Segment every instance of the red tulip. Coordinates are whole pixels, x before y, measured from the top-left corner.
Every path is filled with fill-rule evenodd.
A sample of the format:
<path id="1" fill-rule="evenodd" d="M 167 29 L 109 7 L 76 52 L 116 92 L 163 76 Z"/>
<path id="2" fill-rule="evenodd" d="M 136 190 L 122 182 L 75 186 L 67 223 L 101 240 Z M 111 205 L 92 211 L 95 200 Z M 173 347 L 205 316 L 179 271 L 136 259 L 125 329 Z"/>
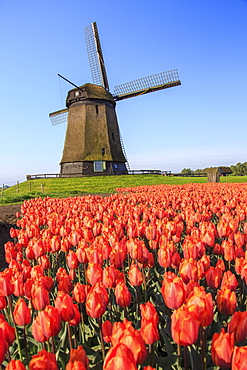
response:
<path id="1" fill-rule="evenodd" d="M 46 307 L 45 306 L 50 304 L 49 291 L 44 287 L 45 286 L 40 284 L 36 284 L 32 286 L 31 294 L 32 302 L 33 305 L 36 310 L 42 310 Z"/>
<path id="2" fill-rule="evenodd" d="M 77 305 L 75 304 L 73 305 L 74 309 L 74 314 L 75 314 L 73 319 L 69 321 L 69 325 L 74 326 L 80 325 L 79 324 L 81 321 L 81 314 Z"/>
<path id="3" fill-rule="evenodd" d="M 58 335 L 59 332 L 61 328 L 61 321 L 60 317 L 59 310 L 53 306 L 47 305 L 44 310 L 39 313 L 40 321 L 39 319 L 40 326 L 45 337 L 49 338 Z"/>
<path id="4" fill-rule="evenodd" d="M 122 273 L 113 266 L 111 264 L 110 266 L 106 266 L 103 270 L 103 276 L 102 281 L 106 288 L 113 288 L 117 285 L 116 284 L 117 279 L 122 278 Z"/>
<path id="5" fill-rule="evenodd" d="M 171 331 L 172 337 L 175 343 L 180 344 L 178 345 L 188 346 L 196 342 L 198 335 L 200 324 L 197 314 L 191 310 L 190 310 L 184 305 L 174 311 L 171 317 Z"/>
<path id="6" fill-rule="evenodd" d="M 215 365 L 219 366 L 223 369 L 229 369 L 231 368 L 231 364 L 234 346 L 234 334 L 225 333 L 224 327 L 220 333 L 214 333 L 212 340 L 212 345 L 211 349 L 212 359 Z"/>
<path id="7" fill-rule="evenodd" d="M 103 323 L 102 324 L 102 328 L 103 338 L 106 343 L 110 343 L 111 342 L 111 338 L 113 326 L 111 322 L 108 320 L 107 320 Z"/>
<path id="8" fill-rule="evenodd" d="M 7 303 L 6 298 L 4 296 L 0 296 L 0 310 L 4 309 L 5 307 L 6 309 Z"/>
<path id="9" fill-rule="evenodd" d="M 86 368 L 84 364 L 82 363 L 84 362 L 79 361 L 75 361 L 73 362 L 69 361 L 66 366 L 65 369 L 66 370 L 86 370 Z"/>
<path id="10" fill-rule="evenodd" d="M 20 326 L 25 326 L 29 324 L 31 320 L 31 317 L 30 308 L 28 308 L 26 303 L 24 299 L 20 297 L 15 306 L 13 313 L 15 323 Z"/>
<path id="11" fill-rule="evenodd" d="M 237 300 L 235 292 L 230 290 L 230 289 L 224 287 L 224 288 L 218 290 L 216 299 L 217 307 L 220 313 L 228 315 L 232 315 L 235 312 L 236 308 Z"/>
<path id="12" fill-rule="evenodd" d="M 44 336 L 40 321 L 40 315 L 39 315 L 33 320 L 32 329 L 32 334 L 34 338 L 37 342 L 41 342 L 42 343 L 48 340 L 49 338 Z"/>
<path id="13" fill-rule="evenodd" d="M 133 353 L 125 344 L 121 343 L 120 343 L 115 346 L 109 349 L 109 350 L 106 356 L 103 366 L 103 370 L 113 370 L 120 369 L 137 370 L 137 367 L 136 362 L 134 358 Z"/>
<path id="14" fill-rule="evenodd" d="M 238 287 L 238 282 L 235 275 L 229 270 L 228 269 L 225 273 L 224 271 L 223 278 L 221 284 L 221 288 L 225 287 L 231 290 L 232 291 L 236 291 L 237 285 Z"/>
<path id="15" fill-rule="evenodd" d="M 29 363 L 29 369 L 32 370 L 38 370 L 42 369 L 49 370 L 58 370 L 58 366 L 57 364 L 55 355 L 52 353 L 48 352 L 44 349 L 37 353 L 37 355 L 33 355 L 31 360 Z"/>
<path id="16" fill-rule="evenodd" d="M 1 318 L 0 319 L 0 330 L 4 336 L 6 342 L 10 345 L 14 342 L 15 338 L 15 332 L 14 328 L 10 325 L 9 326 L 8 322 Z"/>
<path id="17" fill-rule="evenodd" d="M 19 360 L 14 360 L 14 359 L 9 362 L 11 363 L 8 363 L 5 369 L 6 370 L 25 370 L 25 367 L 23 363 Z"/>
<path id="18" fill-rule="evenodd" d="M 142 285 L 143 281 L 143 277 L 141 272 L 137 266 L 133 264 L 130 267 L 128 274 L 130 284 L 133 286 L 138 286 Z"/>
<path id="19" fill-rule="evenodd" d="M 122 308 L 127 307 L 130 305 L 132 298 L 132 297 L 128 288 L 122 279 L 117 284 L 115 290 L 116 303 Z"/>
<path id="20" fill-rule="evenodd" d="M 189 309 L 189 307 L 194 305 L 198 315 L 198 319 L 203 327 L 208 326 L 212 323 L 213 319 L 214 312 L 213 301 L 211 293 L 206 293 L 205 289 L 202 287 L 195 287 L 193 291 L 191 292 L 186 301 L 186 305 Z"/>
<path id="21" fill-rule="evenodd" d="M 205 272 L 206 282 L 209 287 L 213 289 L 217 289 L 220 286 L 223 274 L 222 269 L 216 266 L 217 267 L 210 266 L 206 273 Z"/>
<path id="22" fill-rule="evenodd" d="M 106 310 L 106 309 L 108 302 L 108 295 L 105 286 L 101 283 L 96 283 L 92 288 L 88 294 L 86 298 L 86 311 L 89 316 L 93 318 L 98 318 L 102 316 Z"/>
<path id="23" fill-rule="evenodd" d="M 78 283 L 75 284 L 73 291 L 73 296 L 74 300 L 78 303 L 84 303 L 86 299 L 85 287 L 86 286 L 82 284 L 78 282 Z"/>
<path id="24" fill-rule="evenodd" d="M 86 276 L 87 280 L 90 285 L 93 285 L 98 282 L 102 282 L 102 278 L 103 272 L 102 268 L 99 264 L 95 263 L 89 263 L 86 272 Z"/>
<path id="25" fill-rule="evenodd" d="M 133 328 L 132 323 L 124 319 L 125 320 L 121 323 L 114 323 L 112 333 L 112 345 L 113 347 L 117 345 L 118 343 L 122 343 L 126 345 L 133 353 L 134 358 L 137 364 L 142 364 L 145 359 L 147 355 L 147 353 L 144 341 L 139 331 Z"/>
<path id="26" fill-rule="evenodd" d="M 55 300 L 55 306 L 58 310 L 60 315 L 61 320 L 66 322 L 71 320 L 74 318 L 75 314 L 74 310 L 72 297 L 66 293 L 65 293 L 62 291 L 58 291 L 57 296 Z"/>
<path id="27" fill-rule="evenodd" d="M 0 344 L 1 342 L 0 351 L 0 363 L 1 365 L 4 360 L 5 356 L 6 352 L 7 353 L 9 345 L 8 344 L 7 340 L 6 340 L 4 331 L 0 329 Z"/>
<path id="28" fill-rule="evenodd" d="M 74 269 L 78 268 L 79 262 L 75 252 L 71 250 L 70 250 L 67 255 L 66 257 L 66 261 L 68 266 L 70 269 Z"/>
<path id="29" fill-rule="evenodd" d="M 11 271 L 7 269 L 6 270 L 0 273 L 0 295 L 3 296 L 10 296 L 14 291 L 14 286 L 11 280 Z"/>
<path id="30" fill-rule="evenodd" d="M 238 343 L 243 342 L 247 337 L 247 311 L 241 312 L 242 311 L 237 311 L 232 315 L 231 320 L 228 324 L 228 333 L 234 333 L 235 342 Z"/>
<path id="31" fill-rule="evenodd" d="M 189 258 L 191 259 L 184 259 L 180 264 L 179 268 L 179 272 L 185 284 L 186 284 L 191 280 L 198 281 L 200 277 L 201 273 L 198 269 L 198 265 L 195 259 Z"/>
<path id="32" fill-rule="evenodd" d="M 244 370 L 246 369 L 247 357 L 247 346 L 243 346 L 239 347 L 235 346 L 233 352 L 232 361 L 232 365 L 231 369 L 234 370 Z"/>
<path id="33" fill-rule="evenodd" d="M 90 369 L 89 368 L 89 361 L 87 357 L 86 353 L 82 346 L 81 345 L 76 348 L 78 349 L 73 349 L 73 347 L 70 351 L 70 362 L 74 363 L 74 362 L 78 361 L 83 363 L 85 367 L 86 370 Z"/>
<path id="34" fill-rule="evenodd" d="M 180 307 L 185 301 L 185 290 L 183 281 L 177 276 L 175 274 L 165 273 L 163 282 L 161 290 L 162 295 L 166 305 L 168 307 L 171 309 L 176 309 Z"/>

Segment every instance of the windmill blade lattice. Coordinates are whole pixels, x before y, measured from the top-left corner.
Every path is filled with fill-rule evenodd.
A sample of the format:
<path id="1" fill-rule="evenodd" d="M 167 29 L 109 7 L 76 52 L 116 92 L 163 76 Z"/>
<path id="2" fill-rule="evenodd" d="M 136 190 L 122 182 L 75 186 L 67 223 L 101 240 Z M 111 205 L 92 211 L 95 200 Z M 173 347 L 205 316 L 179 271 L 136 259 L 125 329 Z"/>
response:
<path id="1" fill-rule="evenodd" d="M 49 117 L 51 122 L 53 126 L 59 124 L 63 123 L 67 123 L 68 113 L 68 109 L 62 109 L 64 110 L 57 111 L 49 114 Z"/>
<path id="2" fill-rule="evenodd" d="M 94 84 L 102 86 L 109 91 L 109 86 L 103 56 L 98 31 L 96 21 L 85 28 L 85 33 L 86 43 L 89 60 L 90 67 L 93 81 Z"/>
<path id="3" fill-rule="evenodd" d="M 143 78 L 133 81 L 119 85 L 114 87 L 114 91 L 113 96 L 116 101 L 152 92 L 171 87 L 181 85 L 181 80 L 180 82 L 177 69 L 172 70 L 164 72 Z"/>

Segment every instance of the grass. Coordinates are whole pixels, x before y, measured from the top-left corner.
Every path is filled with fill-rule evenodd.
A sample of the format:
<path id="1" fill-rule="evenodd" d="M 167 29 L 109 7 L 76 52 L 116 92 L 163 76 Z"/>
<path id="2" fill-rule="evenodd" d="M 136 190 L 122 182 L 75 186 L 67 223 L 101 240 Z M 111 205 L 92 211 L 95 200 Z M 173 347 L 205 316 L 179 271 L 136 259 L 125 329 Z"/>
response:
<path id="1" fill-rule="evenodd" d="M 27 199 L 38 197 L 43 197 L 47 196 L 52 197 L 67 197 L 92 193 L 93 194 L 114 193 L 116 188 L 133 187 L 143 185 L 173 184 L 202 183 L 208 182 L 206 177 L 179 177 L 155 175 L 124 175 L 122 176 L 104 176 L 62 179 L 58 178 L 46 179 L 38 179 L 24 182 L 4 190 L 0 199 L 0 205 L 19 203 Z M 221 177 L 221 182 L 247 182 L 247 176 L 231 176 L 229 177 Z"/>

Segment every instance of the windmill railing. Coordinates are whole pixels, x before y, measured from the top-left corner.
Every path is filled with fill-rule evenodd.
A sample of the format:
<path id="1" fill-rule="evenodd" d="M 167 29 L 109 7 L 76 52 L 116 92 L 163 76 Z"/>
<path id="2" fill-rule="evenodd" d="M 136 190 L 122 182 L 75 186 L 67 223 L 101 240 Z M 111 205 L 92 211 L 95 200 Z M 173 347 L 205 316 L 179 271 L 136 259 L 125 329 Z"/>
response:
<path id="1" fill-rule="evenodd" d="M 63 174 L 59 173 L 51 174 L 42 174 L 26 175 L 26 181 L 39 179 L 58 178 L 63 178 L 84 177 L 90 177 L 93 175 L 88 175 L 76 172 L 76 173 Z M 168 175 L 172 172 L 170 171 L 152 170 L 148 170 L 144 169 L 146 170 L 128 170 L 128 174 L 133 175 L 143 174 L 141 175 L 149 174 L 162 175 L 166 171 Z M 118 172 L 113 172 L 107 173 L 102 172 L 96 173 L 95 172 L 94 176 L 98 176 L 119 175 L 117 174 L 122 175 L 122 172 L 117 173 Z"/>

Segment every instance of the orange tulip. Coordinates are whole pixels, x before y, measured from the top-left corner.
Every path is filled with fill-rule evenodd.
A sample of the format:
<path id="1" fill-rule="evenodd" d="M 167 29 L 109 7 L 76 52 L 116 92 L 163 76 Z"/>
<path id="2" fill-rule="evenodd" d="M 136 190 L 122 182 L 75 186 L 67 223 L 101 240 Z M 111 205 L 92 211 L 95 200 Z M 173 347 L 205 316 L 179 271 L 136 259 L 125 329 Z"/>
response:
<path id="1" fill-rule="evenodd" d="M 89 361 L 87 357 L 86 353 L 82 346 L 81 345 L 74 349 L 72 348 L 70 351 L 70 362 L 80 361 L 81 362 L 84 364 L 86 370 L 90 369 L 89 368 Z"/>
<path id="2" fill-rule="evenodd" d="M 207 285 L 211 288 L 214 289 L 216 289 L 220 286 L 222 279 L 223 274 L 222 269 L 216 266 L 217 267 L 210 266 L 208 270 L 207 270 L 205 274 L 206 280 Z"/>
<path id="3" fill-rule="evenodd" d="M 58 291 L 57 296 L 55 300 L 55 306 L 58 310 L 60 315 L 61 320 L 66 322 L 71 320 L 74 318 L 75 314 L 74 310 L 72 297 L 62 291 Z"/>
<path id="4" fill-rule="evenodd" d="M 7 345 L 12 345 L 15 339 L 15 331 L 13 327 L 6 321 L 4 319 L 0 318 L 0 330 L 2 333 L 6 342 L 9 344 Z"/>
<path id="5" fill-rule="evenodd" d="M 180 307 L 185 301 L 185 291 L 184 284 L 180 278 L 178 276 L 174 275 L 174 276 L 169 282 L 166 278 L 167 275 L 165 273 L 163 283 L 161 290 L 162 295 L 165 303 L 168 308 L 172 309 L 176 309 Z"/>
<path id="6" fill-rule="evenodd" d="M 1 365 L 4 360 L 6 352 L 7 354 L 8 349 L 9 345 L 8 347 L 8 342 L 6 340 L 3 330 L 0 330 L 0 344 L 1 342 L 0 351 L 0 363 Z"/>
<path id="7" fill-rule="evenodd" d="M 106 310 L 106 309 L 108 302 L 108 295 L 105 286 L 101 283 L 96 283 L 92 288 L 88 294 L 86 298 L 86 311 L 89 316 L 93 318 L 98 318 L 102 316 Z"/>
<path id="8" fill-rule="evenodd" d="M 39 313 L 40 321 L 40 325 L 44 336 L 48 338 L 56 336 L 59 332 L 61 328 L 61 321 L 60 317 L 59 310 L 53 306 L 47 305 L 44 310 Z"/>
<path id="9" fill-rule="evenodd" d="M 228 315 L 232 315 L 235 312 L 236 308 L 237 300 L 235 292 L 230 290 L 230 289 L 224 287 L 224 288 L 218 290 L 216 299 L 217 307 L 220 313 Z"/>
<path id="10" fill-rule="evenodd" d="M 28 308 L 26 303 L 24 299 L 20 297 L 15 306 L 13 313 L 15 323 L 20 326 L 25 326 L 29 324 L 31 320 L 31 317 L 30 308 Z"/>
<path id="11" fill-rule="evenodd" d="M 85 285 L 82 284 L 78 282 L 78 283 L 75 284 L 73 291 L 73 296 L 74 300 L 78 303 L 84 303 L 86 299 Z"/>
<path id="12" fill-rule="evenodd" d="M 232 315 L 231 320 L 228 324 L 228 333 L 234 333 L 235 342 L 238 343 L 240 343 L 244 341 L 247 337 L 247 311 L 241 312 L 242 311 L 237 311 Z"/>
<path id="13" fill-rule="evenodd" d="M 102 324 L 102 328 L 103 338 L 106 343 L 110 343 L 111 342 L 111 338 L 113 326 L 111 322 L 108 320 L 107 320 L 103 323 Z"/>
<path id="14" fill-rule="evenodd" d="M 65 369 L 66 370 L 86 370 L 86 368 L 83 362 L 79 361 L 75 361 L 73 362 L 69 361 L 66 366 Z"/>
<path id="15" fill-rule="evenodd" d="M 14 285 L 12 284 L 11 277 L 11 271 L 8 269 L 7 269 L 0 273 L 0 295 L 3 296 L 10 296 L 14 291 Z"/>
<path id="16" fill-rule="evenodd" d="M 23 363 L 19 360 L 14 360 L 14 359 L 9 362 L 11 363 L 8 363 L 5 369 L 6 370 L 25 370 L 25 367 Z"/>
<path id="17" fill-rule="evenodd" d="M 74 269 L 78 268 L 79 262 L 75 252 L 71 250 L 70 250 L 67 255 L 66 258 L 66 262 L 68 266 L 70 269 Z"/>
<path id="18" fill-rule="evenodd" d="M 246 369 L 247 357 L 247 346 L 243 346 L 239 347 L 235 346 L 233 352 L 232 361 L 232 365 L 231 369 L 234 370 L 244 370 Z"/>
<path id="19" fill-rule="evenodd" d="M 127 286 L 122 279 L 117 284 L 115 290 L 116 303 L 123 308 L 129 306 L 131 302 L 132 298 L 131 294 Z"/>
<path id="20" fill-rule="evenodd" d="M 32 334 L 35 340 L 38 342 L 42 343 L 48 340 L 49 338 L 44 336 L 40 321 L 40 317 L 39 315 L 33 320 L 32 329 Z"/>
<path id="21" fill-rule="evenodd" d="M 130 284 L 133 286 L 138 286 L 142 285 L 143 281 L 143 277 L 141 272 L 137 266 L 133 264 L 130 267 L 128 274 Z"/>
<path id="22" fill-rule="evenodd" d="M 135 360 L 137 364 L 142 364 L 146 358 L 147 354 L 146 347 L 143 339 L 141 333 L 132 326 L 132 323 L 124 319 L 123 322 L 116 322 L 113 324 L 112 335 L 112 347 L 116 346 L 118 343 L 122 343 L 126 345 L 132 352 Z"/>
<path id="23" fill-rule="evenodd" d="M 175 343 L 180 344 L 178 345 L 188 346 L 196 342 L 198 335 L 200 324 L 197 314 L 191 310 L 190 310 L 184 305 L 174 311 L 171 317 L 171 331 L 172 337 Z"/>
<path id="24" fill-rule="evenodd" d="M 44 309 L 46 305 L 50 304 L 49 291 L 44 287 L 45 286 L 40 284 L 36 284 L 32 286 L 31 295 L 32 299 L 32 303 L 35 309 L 38 310 L 42 310 Z"/>
<path id="25" fill-rule="evenodd" d="M 95 263 L 89 263 L 86 272 L 86 276 L 87 280 L 90 285 L 93 285 L 98 282 L 102 282 L 103 271 L 101 266 L 99 264 Z"/>
<path id="26" fill-rule="evenodd" d="M 211 349 L 212 359 L 215 365 L 219 366 L 223 369 L 229 369 L 231 368 L 231 364 L 234 346 L 234 334 L 225 333 L 224 327 L 220 333 L 214 333 L 212 340 L 212 345 Z"/>
<path id="27" fill-rule="evenodd" d="M 107 354 L 103 365 L 103 370 L 113 370 L 120 369 L 137 370 L 137 367 L 136 362 L 134 358 L 133 353 L 124 343 L 120 343 L 115 346 L 111 348 L 110 349 Z"/>
<path id="28" fill-rule="evenodd" d="M 191 292 L 186 301 L 186 305 L 188 308 L 193 305 L 196 310 L 198 315 L 198 319 L 203 327 L 208 326 L 212 323 L 213 319 L 214 312 L 213 301 L 211 293 L 206 293 L 205 289 L 202 287 L 195 287 L 193 291 Z"/>
<path id="29" fill-rule="evenodd" d="M 29 363 L 29 369 L 32 370 L 38 370 L 42 369 L 51 370 L 58 370 L 58 366 L 57 364 L 55 355 L 52 353 L 48 352 L 44 349 L 37 353 L 37 355 L 33 355 L 31 360 Z"/>

